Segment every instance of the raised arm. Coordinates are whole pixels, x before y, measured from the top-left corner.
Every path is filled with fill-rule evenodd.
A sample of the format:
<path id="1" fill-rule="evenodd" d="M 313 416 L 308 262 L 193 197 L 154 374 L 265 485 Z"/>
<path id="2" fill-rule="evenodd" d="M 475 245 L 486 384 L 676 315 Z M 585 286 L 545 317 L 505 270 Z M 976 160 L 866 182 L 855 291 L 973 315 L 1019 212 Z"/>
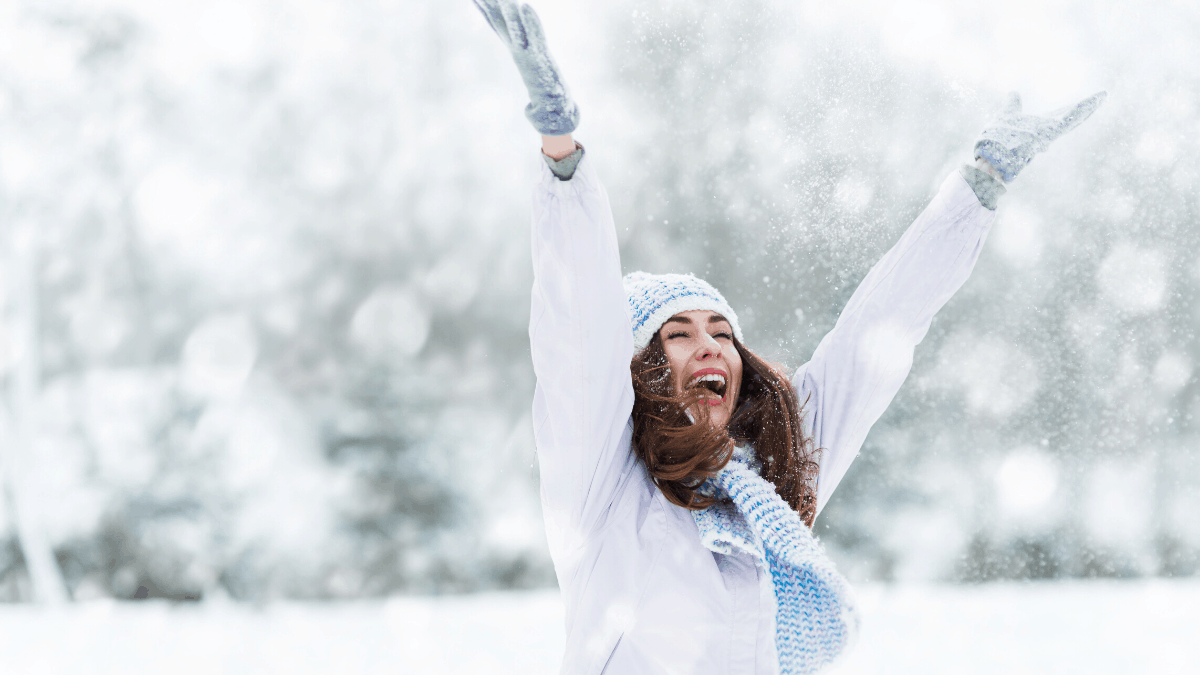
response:
<path id="1" fill-rule="evenodd" d="M 818 514 L 824 507 L 860 449 L 870 429 L 889 404 L 910 371 L 915 346 L 924 338 L 935 314 L 964 283 L 972 271 L 994 218 L 997 199 L 1005 192 L 1004 181 L 1011 181 L 1036 153 L 1045 150 L 1049 143 L 1087 118 L 1105 98 L 1103 91 L 1071 108 L 1042 117 L 1021 114 L 1019 98 L 1013 93 L 995 120 L 986 127 L 975 147 L 975 165 L 966 165 L 946 179 L 930 204 L 861 282 L 830 333 L 820 343 L 809 362 L 798 370 L 793 380 L 802 402 L 806 401 L 806 424 L 823 451 L 818 481 Z"/>
<path id="2" fill-rule="evenodd" d="M 962 174 L 949 175 L 932 202 L 860 283 L 831 332 L 820 342 L 810 361 L 799 369 L 793 379 L 801 401 L 806 402 L 806 423 L 822 451 L 818 481 L 818 514 L 825 505 L 860 448 L 868 432 L 892 400 L 911 368 L 914 347 L 923 339 L 935 314 L 967 279 L 977 259 L 996 212 L 984 207 Z"/>
<path id="3" fill-rule="evenodd" d="M 534 273 L 530 327 L 532 358 L 537 379 L 533 415 L 541 477 L 542 496 L 549 540 L 558 560 L 568 559 L 590 532 L 601 523 L 620 479 L 633 467 L 634 457 L 629 451 L 631 429 L 629 421 L 634 399 L 629 366 L 633 347 L 614 226 L 606 192 L 585 155 L 569 181 L 563 181 L 547 165 L 535 189 L 532 232 Z"/>
<path id="4" fill-rule="evenodd" d="M 632 355 L 632 336 L 623 288 L 615 229 L 606 192 L 572 136 L 580 115 L 549 52 L 539 19 L 531 7 L 506 0 L 473 0 L 511 53 L 530 95 L 526 116 L 542 136 L 544 165 L 533 195 L 532 246 L 534 273 L 530 327 L 531 353 L 537 381 L 533 407 L 533 420 L 541 477 L 542 502 L 550 547 L 561 574 L 592 531 L 602 523 L 620 480 L 636 465 L 629 447 L 633 393 L 629 366 Z"/>

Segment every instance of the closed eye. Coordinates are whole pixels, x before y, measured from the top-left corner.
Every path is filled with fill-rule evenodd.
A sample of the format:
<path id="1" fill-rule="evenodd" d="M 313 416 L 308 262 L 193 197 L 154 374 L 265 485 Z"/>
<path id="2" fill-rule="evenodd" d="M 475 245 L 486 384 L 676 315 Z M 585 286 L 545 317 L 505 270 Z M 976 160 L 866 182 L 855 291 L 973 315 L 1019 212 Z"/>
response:
<path id="1" fill-rule="evenodd" d="M 685 331 L 675 331 L 677 332 L 672 332 L 667 335 L 667 339 L 682 338 L 686 338 L 690 335 Z"/>
<path id="2" fill-rule="evenodd" d="M 733 338 L 732 334 L 727 332 L 721 332 L 714 334 L 714 338 L 722 338 L 732 340 Z"/>

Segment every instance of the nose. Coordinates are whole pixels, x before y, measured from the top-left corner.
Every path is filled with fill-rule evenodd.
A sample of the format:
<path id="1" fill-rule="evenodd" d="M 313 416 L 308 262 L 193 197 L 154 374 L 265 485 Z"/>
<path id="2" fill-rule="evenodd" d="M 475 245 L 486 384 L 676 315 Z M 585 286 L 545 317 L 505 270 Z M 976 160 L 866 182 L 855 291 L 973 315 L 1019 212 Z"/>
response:
<path id="1" fill-rule="evenodd" d="M 706 332 L 702 332 L 702 343 L 696 355 L 697 360 L 702 361 L 719 356 L 722 349 L 721 344 L 711 335 Z"/>

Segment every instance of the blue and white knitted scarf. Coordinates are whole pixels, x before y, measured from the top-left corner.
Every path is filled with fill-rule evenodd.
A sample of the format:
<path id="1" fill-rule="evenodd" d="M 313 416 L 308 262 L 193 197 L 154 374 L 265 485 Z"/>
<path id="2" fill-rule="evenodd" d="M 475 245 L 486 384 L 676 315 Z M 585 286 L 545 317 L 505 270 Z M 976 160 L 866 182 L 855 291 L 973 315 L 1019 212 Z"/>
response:
<path id="1" fill-rule="evenodd" d="M 725 554 L 747 553 L 770 570 L 776 598 L 776 645 L 781 675 L 816 673 L 832 663 L 850 647 L 858 632 L 860 620 L 851 585 L 836 569 L 818 541 L 797 514 L 776 492 L 774 486 L 757 473 L 758 465 L 751 449 L 739 447 L 726 467 L 701 489 L 708 494 L 731 499 L 693 513 L 703 544 L 712 551 Z"/>

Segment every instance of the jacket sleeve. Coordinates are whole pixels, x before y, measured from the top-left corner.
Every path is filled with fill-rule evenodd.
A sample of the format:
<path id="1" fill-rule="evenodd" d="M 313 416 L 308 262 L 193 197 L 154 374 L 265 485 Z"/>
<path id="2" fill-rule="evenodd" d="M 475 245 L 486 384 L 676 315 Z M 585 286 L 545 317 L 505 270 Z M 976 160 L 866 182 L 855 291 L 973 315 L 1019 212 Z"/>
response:
<path id="1" fill-rule="evenodd" d="M 818 481 L 818 514 L 825 506 L 863 444 L 869 430 L 887 408 L 911 369 L 914 347 L 924 338 L 935 314 L 964 283 L 974 267 L 996 212 L 985 208 L 962 176 L 957 172 L 946 179 L 930 204 L 862 281 L 829 334 L 822 339 L 809 362 L 798 369 L 793 381 L 805 410 L 805 425 L 822 451 Z"/>
<path id="2" fill-rule="evenodd" d="M 533 420 L 540 472 L 542 501 L 549 546 L 558 566 L 565 565 L 603 521 L 621 478 L 633 468 L 634 458 L 629 449 L 633 396 L 630 367 L 633 350 L 630 322 L 623 287 L 616 234 L 607 194 L 585 154 L 569 180 L 557 179 L 548 166 L 543 166 L 533 196 L 532 247 L 534 274 L 530 326 L 532 360 L 537 381 L 533 405 Z"/>

